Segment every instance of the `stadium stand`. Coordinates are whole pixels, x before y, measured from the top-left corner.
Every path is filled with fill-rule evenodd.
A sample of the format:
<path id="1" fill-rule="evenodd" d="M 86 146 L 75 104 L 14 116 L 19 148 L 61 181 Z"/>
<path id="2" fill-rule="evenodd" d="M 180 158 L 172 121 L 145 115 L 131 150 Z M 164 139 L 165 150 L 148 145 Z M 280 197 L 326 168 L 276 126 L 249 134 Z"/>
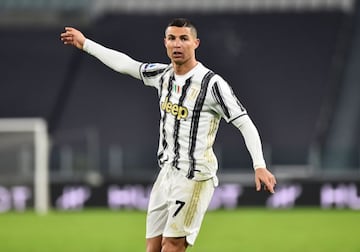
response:
<path id="1" fill-rule="evenodd" d="M 65 21 L 52 27 L 0 28 L 0 66 L 2 73 L 0 100 L 0 117 L 42 117 L 47 119 L 53 140 L 53 156 L 51 170 L 60 169 L 62 146 L 76 145 L 80 153 L 79 162 L 84 158 L 93 157 L 91 165 L 99 168 L 103 174 L 111 175 L 117 165 L 123 167 L 121 176 L 130 176 L 141 171 L 145 176 L 156 167 L 156 152 L 158 132 L 158 109 L 156 92 L 150 88 L 144 88 L 140 82 L 118 74 L 107 68 L 95 59 L 81 52 L 64 47 L 59 40 L 59 34 L 65 25 L 74 25 L 90 37 L 106 46 L 122 51 L 141 61 L 167 62 L 162 40 L 165 25 L 173 17 L 182 13 L 154 15 L 141 13 L 133 14 L 107 13 L 99 16 L 90 24 L 70 24 Z M 228 80 L 260 130 L 268 162 L 273 167 L 285 165 L 313 166 L 310 153 L 317 136 L 317 126 L 324 102 L 332 90 L 334 71 L 341 72 L 333 60 L 336 55 L 342 54 L 341 39 L 350 14 L 341 10 L 271 12 L 190 13 L 186 14 L 198 26 L 201 45 L 197 53 L 200 60 Z M 219 132 L 215 148 L 219 156 L 222 172 L 232 171 L 240 167 L 242 171 L 249 171 L 250 159 L 236 129 L 223 123 Z"/>

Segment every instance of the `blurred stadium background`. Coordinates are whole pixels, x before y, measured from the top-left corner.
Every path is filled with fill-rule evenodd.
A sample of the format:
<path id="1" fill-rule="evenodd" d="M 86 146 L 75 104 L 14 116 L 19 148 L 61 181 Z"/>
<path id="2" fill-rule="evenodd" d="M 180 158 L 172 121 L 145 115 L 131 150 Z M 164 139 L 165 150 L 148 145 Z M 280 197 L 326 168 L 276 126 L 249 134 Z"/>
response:
<path id="1" fill-rule="evenodd" d="M 235 208 L 239 206 L 266 206 L 272 208 L 290 208 L 298 206 L 333 207 L 360 209 L 360 197 L 358 192 L 360 184 L 360 52 L 360 4 L 354 0 L 206 0 L 201 1 L 145 0 L 0 0 L 0 67 L 1 71 L 0 116 L 0 212 L 21 211 L 34 207 L 38 196 L 44 204 L 41 211 L 47 211 L 49 207 L 55 209 L 78 209 L 90 207 L 145 209 L 150 185 L 158 171 L 156 156 L 158 133 L 158 104 L 155 90 L 145 87 L 138 81 L 114 72 L 92 57 L 80 51 L 62 45 L 59 36 L 65 26 L 74 26 L 96 41 L 108 47 L 122 51 L 141 61 L 168 62 L 162 43 L 164 29 L 169 20 L 176 16 L 187 16 L 197 25 L 202 43 L 197 53 L 198 59 L 228 80 L 255 122 L 263 138 L 265 156 L 269 167 L 279 177 L 278 193 L 272 196 L 254 193 L 251 162 L 238 131 L 230 125 L 222 122 L 215 146 L 220 165 L 219 176 L 221 183 L 212 208 Z M 35 128 L 24 126 L 28 120 L 45 122 L 48 143 L 39 148 L 48 147 L 48 155 L 38 156 Z M 36 182 L 45 185 L 37 189 Z M 46 169 L 38 169 L 39 162 Z"/>
<path id="2" fill-rule="evenodd" d="M 220 182 L 210 207 L 212 211 L 207 215 L 197 246 L 190 251 L 278 251 L 289 252 L 320 251 L 359 252 L 358 226 L 360 203 L 360 38 L 360 2 L 353 0 L 76 0 L 0 0 L 0 252 L 87 251 L 144 251 L 145 213 L 150 187 L 158 171 L 156 156 L 158 133 L 158 108 L 156 90 L 144 87 L 140 82 L 114 72 L 92 57 L 80 51 L 62 45 L 59 36 L 65 26 L 74 26 L 96 41 L 108 47 L 122 51 L 141 61 L 168 62 L 162 42 L 165 25 L 175 16 L 189 17 L 197 25 L 202 43 L 197 52 L 199 60 L 229 81 L 261 132 L 267 164 L 278 178 L 277 194 L 255 193 L 250 159 L 239 132 L 233 127 L 222 122 L 215 146 L 220 166 L 219 174 Z M 40 219 L 33 211 L 41 214 L 50 213 Z"/>

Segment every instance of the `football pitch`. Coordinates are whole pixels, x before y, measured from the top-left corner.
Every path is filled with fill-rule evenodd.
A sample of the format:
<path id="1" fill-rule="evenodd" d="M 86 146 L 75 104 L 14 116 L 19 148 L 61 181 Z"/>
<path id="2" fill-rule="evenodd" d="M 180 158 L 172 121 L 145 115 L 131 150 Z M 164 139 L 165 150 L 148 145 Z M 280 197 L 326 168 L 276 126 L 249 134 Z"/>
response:
<path id="1" fill-rule="evenodd" d="M 258 208 L 243 208 L 235 210 L 227 211 L 223 210 L 207 212 L 201 232 L 194 247 L 187 250 L 191 252 L 306 252 L 360 252 L 360 211 L 344 210 L 328 210 L 312 209 L 273 210 Z M 12 212 L 0 214 L 0 252 L 113 252 L 117 251 L 126 252 L 145 252 L 145 246 L 144 236 L 145 230 L 145 213 L 137 211 L 116 211 L 100 210 L 86 210 L 78 212 L 52 212 L 45 216 L 37 216 L 33 212 L 17 213 Z"/>

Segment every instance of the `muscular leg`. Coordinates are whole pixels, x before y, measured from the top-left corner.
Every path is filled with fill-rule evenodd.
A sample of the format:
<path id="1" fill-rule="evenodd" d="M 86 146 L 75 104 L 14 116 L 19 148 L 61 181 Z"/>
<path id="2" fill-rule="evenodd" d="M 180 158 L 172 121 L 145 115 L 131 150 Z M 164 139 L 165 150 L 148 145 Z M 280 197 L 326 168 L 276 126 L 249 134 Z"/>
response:
<path id="1" fill-rule="evenodd" d="M 164 237 L 162 240 L 162 248 L 161 252 L 185 252 L 188 245 L 185 237 L 174 238 L 168 237 Z"/>
<path id="2" fill-rule="evenodd" d="M 146 241 L 146 252 L 185 252 L 188 245 L 185 237 L 175 238 L 158 236 L 153 238 L 148 238 Z"/>
<path id="3" fill-rule="evenodd" d="M 161 237 L 161 235 L 156 237 L 146 239 L 146 252 L 161 252 L 162 235 Z"/>

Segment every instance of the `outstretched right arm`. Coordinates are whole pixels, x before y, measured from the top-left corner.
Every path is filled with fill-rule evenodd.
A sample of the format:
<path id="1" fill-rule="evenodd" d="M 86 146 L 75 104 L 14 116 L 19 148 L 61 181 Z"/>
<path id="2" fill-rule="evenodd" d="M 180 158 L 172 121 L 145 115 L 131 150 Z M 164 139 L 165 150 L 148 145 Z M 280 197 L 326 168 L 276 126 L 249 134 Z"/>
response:
<path id="1" fill-rule="evenodd" d="M 141 78 L 139 70 L 142 63 L 135 60 L 131 58 L 127 55 L 123 53 L 107 48 L 91 40 L 86 38 L 80 31 L 74 28 L 70 27 L 65 27 L 65 32 L 61 33 L 61 39 L 65 45 L 73 45 L 79 49 L 83 50 L 99 59 L 101 61 L 106 65 L 116 71 L 121 73 L 126 74 L 138 79 L 142 79 Z"/>

